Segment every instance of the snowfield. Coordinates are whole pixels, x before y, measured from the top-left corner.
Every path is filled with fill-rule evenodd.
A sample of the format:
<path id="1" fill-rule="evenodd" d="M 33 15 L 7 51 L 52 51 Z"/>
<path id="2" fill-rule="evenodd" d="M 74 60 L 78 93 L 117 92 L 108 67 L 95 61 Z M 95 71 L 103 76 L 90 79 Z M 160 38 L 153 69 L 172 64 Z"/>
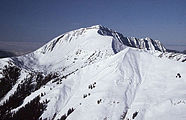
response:
<path id="1" fill-rule="evenodd" d="M 2 105 L 9 100 L 10 96 L 14 94 L 17 88 L 25 83 L 27 86 L 37 86 L 29 90 L 30 94 L 26 95 L 20 104 L 10 108 L 10 114 L 16 114 L 22 109 L 28 110 L 25 107 L 38 96 L 40 97 L 39 103 L 46 103 L 46 108 L 41 113 L 37 119 L 58 120 L 134 120 L 186 120 L 186 63 L 177 61 L 171 60 L 166 57 L 157 57 L 166 51 L 165 47 L 158 41 L 154 41 L 149 38 L 141 39 L 125 37 L 118 33 L 102 26 L 97 25 L 87 28 L 83 28 L 66 33 L 54 39 L 36 51 L 27 55 L 14 58 L 0 59 L 1 75 L 0 77 L 7 77 L 2 74 L 3 67 L 9 63 L 4 61 L 6 60 L 15 64 L 12 65 L 18 66 L 21 70 L 19 78 L 9 91 L 1 98 L 0 104 Z M 39 76 L 29 77 L 36 74 L 39 74 L 43 80 L 49 80 L 46 82 L 39 86 Z M 52 77 L 49 79 L 45 76 L 56 73 L 58 77 Z M 5 119 L 6 114 L 0 110 L 0 116 Z M 17 115 L 16 117 L 10 119 L 17 119 Z M 20 119 L 24 119 L 23 115 Z M 33 120 L 37 118 L 29 118 Z M 30 81 L 27 85 L 26 83 L 30 80 Z"/>

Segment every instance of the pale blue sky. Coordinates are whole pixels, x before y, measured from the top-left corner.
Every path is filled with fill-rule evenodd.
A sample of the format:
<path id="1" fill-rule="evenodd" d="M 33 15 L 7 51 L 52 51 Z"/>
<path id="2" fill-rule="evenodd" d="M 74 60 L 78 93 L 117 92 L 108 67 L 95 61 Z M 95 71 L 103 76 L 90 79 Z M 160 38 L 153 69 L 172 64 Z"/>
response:
<path id="1" fill-rule="evenodd" d="M 182 45 L 183 49 L 186 48 L 186 28 L 186 0 L 0 0 L 0 41 L 9 41 L 40 42 L 46 42 L 59 35 L 65 32 L 79 28 L 84 27 L 100 24 L 113 29 L 121 33 L 125 36 L 132 36 L 140 38 L 143 37 L 150 37 L 153 39 L 159 39 L 165 46 L 172 45 Z M 180 49 L 178 46 L 176 49 Z"/>

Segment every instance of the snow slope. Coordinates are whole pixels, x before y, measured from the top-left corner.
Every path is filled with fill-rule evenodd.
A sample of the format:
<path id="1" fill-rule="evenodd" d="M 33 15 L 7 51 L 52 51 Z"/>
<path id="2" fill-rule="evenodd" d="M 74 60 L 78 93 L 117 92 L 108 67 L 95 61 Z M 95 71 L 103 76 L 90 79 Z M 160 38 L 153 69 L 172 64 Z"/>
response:
<path id="1" fill-rule="evenodd" d="M 3 72 L 5 65 L 17 66 L 21 70 L 19 78 L 8 92 L 0 101 L 0 107 L 4 105 L 7 101 L 13 99 L 9 97 L 14 96 L 18 90 L 19 86 L 26 85 L 28 89 L 29 94 L 25 96 L 20 93 L 24 97 L 22 103 L 11 108 L 10 113 L 15 114 L 17 113 L 27 106 L 34 99 L 38 96 L 40 97 L 40 103 L 46 103 L 46 107 L 38 117 L 42 119 L 64 120 L 63 116 L 66 115 L 66 120 L 119 120 L 117 119 L 130 120 L 134 119 L 137 120 L 176 120 L 186 120 L 186 96 L 186 77 L 184 73 L 186 72 L 186 64 L 181 62 L 171 60 L 165 57 L 161 58 L 155 55 L 167 51 L 159 41 L 154 41 L 149 38 L 141 39 L 125 37 L 121 34 L 112 30 L 99 25 L 87 28 L 83 28 L 66 33 L 54 39 L 39 49 L 34 52 L 24 56 L 2 59 L 0 59 L 0 79 L 5 77 Z M 0 110 L 0 115 L 2 119 L 5 119 L 6 115 Z M 57 77 L 46 77 L 51 74 L 57 74 Z M 74 110 L 68 114 L 71 107 Z M 39 82 L 44 81 L 42 84 Z"/>
<path id="2" fill-rule="evenodd" d="M 138 39 L 133 37 L 125 37 L 121 34 L 117 32 L 102 26 L 98 25 L 90 27 L 78 29 L 78 30 L 71 31 L 61 35 L 55 38 L 51 41 L 36 51 L 25 56 L 18 57 L 18 61 L 21 61 L 21 63 L 24 63 L 24 66 L 32 66 L 33 69 L 38 69 L 38 66 L 43 69 L 50 68 L 49 70 L 60 69 L 62 68 L 56 68 L 57 64 L 60 66 L 71 67 L 74 61 L 75 62 L 79 64 L 77 65 L 83 64 L 87 64 L 84 62 L 88 62 L 90 61 L 85 61 L 88 59 L 87 58 L 96 56 L 96 59 L 104 59 L 114 54 L 119 52 L 125 48 L 127 46 L 143 49 L 153 51 L 159 51 L 163 52 L 166 51 L 165 47 L 157 40 L 153 40 L 149 38 L 142 39 Z M 97 61 L 93 58 L 94 60 L 90 62 Z"/>
<path id="3" fill-rule="evenodd" d="M 166 120 L 175 119 L 184 120 L 186 117 L 184 113 L 186 112 L 185 95 L 186 76 L 183 74 L 186 70 L 186 64 L 181 63 L 172 61 L 167 59 L 163 59 L 153 56 L 148 53 L 134 49 L 130 48 L 126 48 L 126 49 L 111 57 L 105 60 L 86 67 L 81 70 L 75 74 L 65 80 L 62 85 L 48 84 L 47 86 L 53 87 L 52 91 L 48 90 L 42 89 L 28 96 L 28 100 L 32 98 L 34 94 L 38 94 L 44 90 L 47 94 L 43 97 L 52 100 L 48 104 L 47 110 L 42 114 L 41 118 L 48 118 L 52 119 L 54 114 L 57 113 L 55 117 L 56 120 L 60 118 L 64 114 L 68 111 L 69 108 L 75 108 L 74 112 L 67 118 L 70 120 L 76 120 L 77 118 L 82 120 L 93 119 L 91 120 L 100 119 L 105 119 L 114 120 L 119 119 L 125 114 L 125 119 L 132 119 L 135 113 L 137 112 L 136 120 L 142 120 L 157 119 Z M 89 85 L 93 85 L 95 83 L 95 88 L 91 89 L 88 88 Z M 181 78 L 176 78 L 177 73 L 181 73 Z M 97 103 L 100 99 L 101 101 L 99 104 Z M 86 98 L 82 97 L 87 94 Z"/>
<path id="4" fill-rule="evenodd" d="M 59 107 L 55 112 L 57 112 L 56 120 L 62 116 L 71 107 L 75 108 L 75 111 L 67 118 L 70 120 L 76 120 L 77 118 L 83 120 L 91 119 L 94 120 L 99 119 L 103 119 L 116 120 L 121 118 L 125 114 L 125 119 L 132 119 L 135 113 L 135 112 L 139 112 L 135 118 L 137 120 L 147 120 L 151 119 L 158 120 L 156 119 L 166 120 L 175 119 L 184 120 L 186 117 L 184 113 L 186 112 L 185 95 L 186 76 L 183 75 L 186 70 L 186 65 L 179 63 L 166 59 L 161 59 L 140 51 L 128 48 L 123 51 L 111 57 L 106 60 L 92 65 L 83 69 L 79 72 L 73 77 L 66 80 L 66 84 L 60 89 L 65 95 L 60 93 L 56 95 L 64 99 L 57 99 L 60 101 L 65 101 L 64 104 L 58 103 L 60 104 L 55 105 Z M 94 89 L 89 89 L 88 86 L 95 83 L 96 83 Z M 182 78 L 176 78 L 176 74 L 179 72 L 181 74 Z M 51 110 L 46 111 L 46 115 L 51 114 Z M 85 98 L 83 98 L 84 93 L 85 94 L 89 95 Z M 97 103 L 98 100 L 101 100 L 100 104 Z M 43 118 L 45 118 L 45 114 L 43 114 Z M 169 70 L 167 69 L 169 66 Z"/>
<path id="5" fill-rule="evenodd" d="M 165 57 L 173 60 L 182 62 L 186 62 L 186 54 L 180 53 L 166 52 L 162 53 L 158 56 L 161 57 Z"/>

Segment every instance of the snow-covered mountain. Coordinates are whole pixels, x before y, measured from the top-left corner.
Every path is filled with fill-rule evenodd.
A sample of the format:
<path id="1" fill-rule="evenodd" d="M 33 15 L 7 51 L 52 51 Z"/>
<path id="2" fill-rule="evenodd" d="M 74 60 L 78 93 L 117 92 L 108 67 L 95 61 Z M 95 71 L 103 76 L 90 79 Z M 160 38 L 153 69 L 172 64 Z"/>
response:
<path id="1" fill-rule="evenodd" d="M 182 62 L 186 62 L 186 54 L 182 53 L 170 52 L 164 52 L 160 54 L 159 57 L 165 57 L 173 60 Z"/>
<path id="2" fill-rule="evenodd" d="M 47 120 L 114 120 L 120 119 L 125 120 L 158 120 L 168 120 L 173 119 L 186 120 L 186 98 L 185 93 L 186 77 L 184 74 L 186 71 L 186 63 L 171 60 L 166 57 L 158 57 L 164 56 L 167 52 L 164 46 L 157 40 L 153 40 L 149 38 L 139 39 L 132 37 L 125 37 L 121 34 L 108 28 L 98 25 L 86 28 L 83 28 L 65 33 L 55 38 L 39 49 L 33 52 L 23 56 L 0 59 L 0 118 L 3 120 L 36 120 L 38 119 Z"/>

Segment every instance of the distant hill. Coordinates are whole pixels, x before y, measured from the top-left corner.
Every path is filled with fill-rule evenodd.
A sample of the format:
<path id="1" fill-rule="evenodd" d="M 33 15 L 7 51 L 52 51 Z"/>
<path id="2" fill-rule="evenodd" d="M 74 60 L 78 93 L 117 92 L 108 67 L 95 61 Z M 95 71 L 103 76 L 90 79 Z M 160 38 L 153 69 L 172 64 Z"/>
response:
<path id="1" fill-rule="evenodd" d="M 8 51 L 0 50 L 0 58 L 11 57 L 16 56 L 16 54 Z"/>
<path id="2" fill-rule="evenodd" d="M 186 50 L 184 50 L 183 53 L 186 54 Z"/>
<path id="3" fill-rule="evenodd" d="M 12 42 L 0 41 L 0 58 L 10 57 L 23 55 L 31 52 L 34 51 L 43 45 L 45 43 L 37 42 Z"/>
<path id="4" fill-rule="evenodd" d="M 182 52 L 175 50 L 171 49 L 167 49 L 167 52 L 179 53 L 183 53 Z"/>
<path id="5" fill-rule="evenodd" d="M 167 49 L 166 48 L 167 52 L 178 53 L 186 54 L 186 50 L 182 51 L 179 51 L 171 49 Z"/>

